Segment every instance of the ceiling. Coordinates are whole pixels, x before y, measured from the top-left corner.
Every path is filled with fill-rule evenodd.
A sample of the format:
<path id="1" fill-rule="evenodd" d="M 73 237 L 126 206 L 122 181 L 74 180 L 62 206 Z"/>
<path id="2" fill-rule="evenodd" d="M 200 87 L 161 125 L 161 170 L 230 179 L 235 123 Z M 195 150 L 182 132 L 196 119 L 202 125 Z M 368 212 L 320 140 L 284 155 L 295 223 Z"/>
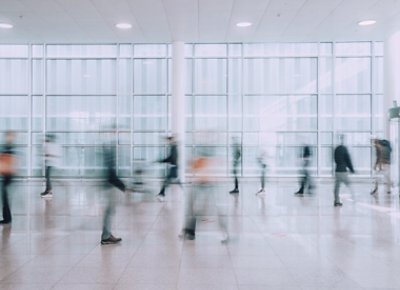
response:
<path id="1" fill-rule="evenodd" d="M 400 0 L 0 0 L 0 22 L 11 22 L 15 28 L 8 30 L 0 29 L 0 43 L 40 42 L 55 43 L 122 42 L 153 43 L 170 42 L 176 40 L 188 42 L 265 42 L 369 40 L 383 40 L 387 34 L 400 28 Z M 358 27 L 357 22 L 365 19 L 376 19 L 378 24 L 367 27 Z M 128 22 L 132 24 L 132 29 L 124 31 L 115 28 L 115 23 Z M 254 25 L 248 28 L 237 28 L 236 23 L 240 21 L 250 21 Z"/>

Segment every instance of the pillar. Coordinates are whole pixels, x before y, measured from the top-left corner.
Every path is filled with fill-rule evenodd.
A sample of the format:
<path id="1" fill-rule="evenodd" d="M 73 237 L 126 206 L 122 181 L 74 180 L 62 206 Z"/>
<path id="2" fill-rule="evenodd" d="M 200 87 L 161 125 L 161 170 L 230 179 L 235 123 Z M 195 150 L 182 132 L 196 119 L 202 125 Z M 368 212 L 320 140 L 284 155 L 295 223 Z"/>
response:
<path id="1" fill-rule="evenodd" d="M 384 48 L 384 101 L 385 123 L 385 134 L 386 138 L 390 139 L 390 126 L 388 114 L 389 109 L 393 106 L 394 101 L 400 104 L 400 42 L 400 31 L 397 31 L 389 36 L 385 41 Z"/>
<path id="2" fill-rule="evenodd" d="M 186 129 L 185 122 L 185 99 L 186 77 L 185 50 L 185 46 L 183 42 L 174 42 L 172 45 L 172 89 L 171 112 L 171 124 L 172 134 L 177 137 L 178 145 L 178 154 L 179 158 L 178 163 L 179 167 L 178 176 L 182 183 L 185 181 L 185 129 Z"/>

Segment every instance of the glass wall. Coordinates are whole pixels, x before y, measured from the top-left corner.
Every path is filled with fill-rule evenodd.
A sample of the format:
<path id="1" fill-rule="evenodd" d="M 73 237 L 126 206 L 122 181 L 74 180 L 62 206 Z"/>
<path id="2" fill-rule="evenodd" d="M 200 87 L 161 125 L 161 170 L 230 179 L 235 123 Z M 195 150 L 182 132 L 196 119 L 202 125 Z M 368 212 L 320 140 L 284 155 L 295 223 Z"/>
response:
<path id="1" fill-rule="evenodd" d="M 302 144 L 310 144 L 313 150 L 312 172 L 321 176 L 333 176 L 333 148 L 337 143 L 338 135 L 344 133 L 347 137 L 347 141 L 358 175 L 370 176 L 373 150 L 370 145 L 371 135 L 383 136 L 383 42 L 358 42 L 356 43 L 295 43 L 273 44 L 199 44 L 187 45 L 187 62 L 193 82 L 187 88 L 188 109 L 187 150 L 189 158 L 202 145 L 195 137 L 205 131 L 212 132 L 216 137 L 211 140 L 217 143 L 221 160 L 221 174 L 226 175 L 231 172 L 231 150 L 232 137 L 239 137 L 242 145 L 242 175 L 253 176 L 258 174 L 257 157 L 262 151 L 267 153 L 269 170 L 271 175 L 294 175 L 298 173 L 300 163 L 299 157 Z"/>
<path id="2" fill-rule="evenodd" d="M 307 143 L 313 147 L 312 172 L 321 176 L 331 176 L 333 172 L 332 152 L 340 133 L 345 133 L 358 175 L 369 176 L 374 153 L 370 145 L 371 135 L 382 136 L 384 123 L 383 100 L 383 42 L 356 42 L 352 43 L 218 44 L 186 44 L 187 69 L 186 108 L 186 158 L 190 158 L 205 147 L 212 146 L 220 158 L 218 174 L 225 177 L 231 173 L 231 145 L 233 137 L 239 137 L 243 150 L 241 172 L 244 177 L 258 175 L 257 156 L 264 150 L 268 156 L 269 175 L 296 175 L 299 168 L 299 154 L 301 145 Z M 166 154 L 163 138 L 170 130 L 171 47 L 167 44 L 147 45 L 124 44 L 84 45 L 0 45 L 0 134 L 9 128 L 18 131 L 19 174 L 23 176 L 43 176 L 42 140 L 45 133 L 54 133 L 63 147 L 62 165 L 55 175 L 66 177 L 89 177 L 98 175 L 101 166 L 100 146 L 109 134 L 111 126 L 116 125 L 118 137 L 118 168 L 120 176 L 130 176 L 139 162 L 156 160 Z M 156 177 L 161 172 L 152 171 Z"/>
<path id="3" fill-rule="evenodd" d="M 145 159 L 153 161 L 166 154 L 163 138 L 168 132 L 169 124 L 168 112 L 169 88 L 169 45 L 134 45 L 130 44 L 108 45 L 38 45 L 0 45 L 0 84 L 2 131 L 9 129 L 17 130 L 19 138 L 18 145 L 21 175 L 43 176 L 43 136 L 48 133 L 56 134 L 57 140 L 62 146 L 62 159 L 60 168 L 54 175 L 65 177 L 94 177 L 99 175 L 102 163 L 101 144 L 108 138 L 113 127 L 117 128 L 118 171 L 121 176 L 130 176 L 135 166 Z M 152 171 L 156 177 L 160 174 L 156 171 Z"/>

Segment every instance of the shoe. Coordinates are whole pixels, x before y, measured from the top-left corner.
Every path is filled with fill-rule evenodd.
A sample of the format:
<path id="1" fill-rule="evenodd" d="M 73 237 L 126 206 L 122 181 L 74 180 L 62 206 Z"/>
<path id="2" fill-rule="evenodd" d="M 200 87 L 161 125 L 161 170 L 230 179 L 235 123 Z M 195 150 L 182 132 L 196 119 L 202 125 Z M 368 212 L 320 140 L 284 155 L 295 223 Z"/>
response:
<path id="1" fill-rule="evenodd" d="M 344 205 L 340 202 L 335 202 L 334 205 L 335 207 Z"/>
<path id="2" fill-rule="evenodd" d="M 165 196 L 159 194 L 158 196 L 157 194 L 157 200 L 160 202 L 164 202 L 165 200 Z"/>
<path id="3" fill-rule="evenodd" d="M 265 190 L 264 189 L 260 189 L 256 194 L 257 195 L 266 193 L 265 192 Z"/>
<path id="4" fill-rule="evenodd" d="M 376 187 L 373 191 L 372 190 L 370 194 L 373 195 L 377 193 L 377 189 Z"/>
<path id="5" fill-rule="evenodd" d="M 9 221 L 1 220 L 0 223 L 0 225 L 4 225 L 11 224 L 11 221 Z"/>
<path id="6" fill-rule="evenodd" d="M 181 239 L 186 240 L 195 240 L 195 235 L 194 231 L 184 230 L 183 229 L 181 233 L 178 237 Z"/>
<path id="7" fill-rule="evenodd" d="M 112 244 L 116 244 L 122 241 L 122 239 L 121 238 L 117 238 L 112 235 L 110 235 L 110 237 L 106 239 L 102 239 L 101 242 L 102 245 Z"/>
<path id="8" fill-rule="evenodd" d="M 41 198 L 52 198 L 53 196 L 52 191 L 48 191 L 50 192 L 45 192 L 41 193 Z"/>
<path id="9" fill-rule="evenodd" d="M 224 233 L 222 239 L 221 238 L 221 243 L 227 243 L 229 240 L 229 235 L 226 233 Z"/>
<path id="10" fill-rule="evenodd" d="M 303 196 L 304 194 L 304 193 L 299 191 L 294 193 L 296 194 L 294 195 L 299 196 Z"/>
<path id="11" fill-rule="evenodd" d="M 233 194 L 238 194 L 239 192 L 239 190 L 238 189 L 234 189 L 228 193 Z"/>

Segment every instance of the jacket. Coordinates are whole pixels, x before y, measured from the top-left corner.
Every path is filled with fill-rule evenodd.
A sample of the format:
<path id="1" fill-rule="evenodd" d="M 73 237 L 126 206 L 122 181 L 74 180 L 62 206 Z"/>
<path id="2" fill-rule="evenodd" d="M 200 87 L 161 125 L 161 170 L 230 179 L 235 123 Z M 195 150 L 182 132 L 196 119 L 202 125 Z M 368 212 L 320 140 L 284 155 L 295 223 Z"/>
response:
<path id="1" fill-rule="evenodd" d="M 350 171 L 350 172 L 354 173 L 354 171 L 353 167 L 349 153 L 347 149 L 344 145 L 341 145 L 337 146 L 334 152 L 334 158 L 336 165 L 336 172 L 347 172 L 347 167 Z"/>

